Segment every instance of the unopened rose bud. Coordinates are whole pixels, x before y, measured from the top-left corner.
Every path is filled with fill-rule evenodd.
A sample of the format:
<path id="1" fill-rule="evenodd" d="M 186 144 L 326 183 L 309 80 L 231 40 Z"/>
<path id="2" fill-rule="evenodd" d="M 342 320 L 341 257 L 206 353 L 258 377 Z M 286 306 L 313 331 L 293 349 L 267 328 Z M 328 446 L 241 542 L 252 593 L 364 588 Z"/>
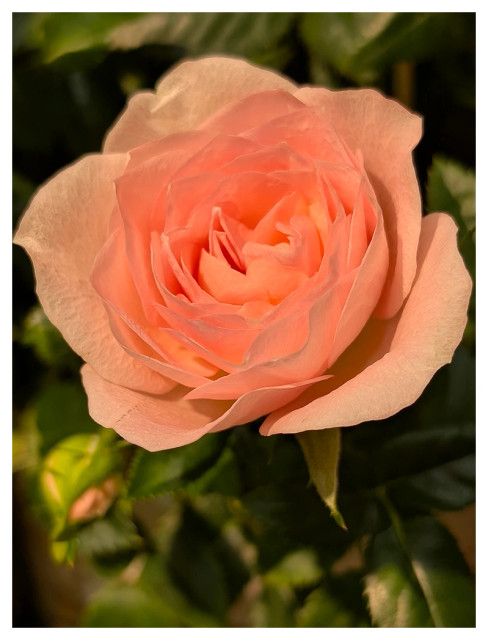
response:
<path id="1" fill-rule="evenodd" d="M 106 479 L 101 485 L 91 487 L 84 492 L 72 505 L 69 513 L 69 521 L 73 523 L 83 521 L 90 520 L 97 517 L 103 517 L 111 505 L 118 491 L 119 483 L 117 476 L 113 476 Z"/>

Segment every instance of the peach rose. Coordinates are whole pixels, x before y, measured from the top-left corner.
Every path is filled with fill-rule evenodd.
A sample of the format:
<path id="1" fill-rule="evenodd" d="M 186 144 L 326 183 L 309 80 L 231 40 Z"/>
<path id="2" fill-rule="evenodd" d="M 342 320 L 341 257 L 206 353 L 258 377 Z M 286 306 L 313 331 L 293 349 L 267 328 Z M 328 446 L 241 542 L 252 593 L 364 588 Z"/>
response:
<path id="1" fill-rule="evenodd" d="M 417 399 L 436 370 L 449 361 L 463 334 L 471 283 L 457 249 L 455 224 L 447 214 L 434 213 L 422 218 L 419 191 L 411 154 L 421 135 L 421 119 L 374 90 L 331 91 L 321 88 L 299 87 L 278 74 L 235 59 L 219 57 L 183 62 L 160 80 L 155 92 L 136 93 L 106 138 L 102 154 L 86 156 L 54 177 L 35 195 L 14 239 L 27 250 L 35 266 L 38 296 L 49 318 L 84 361 L 82 375 L 93 419 L 150 451 L 180 446 L 214 432 L 266 416 L 260 431 L 265 435 L 347 426 L 391 416 Z"/>

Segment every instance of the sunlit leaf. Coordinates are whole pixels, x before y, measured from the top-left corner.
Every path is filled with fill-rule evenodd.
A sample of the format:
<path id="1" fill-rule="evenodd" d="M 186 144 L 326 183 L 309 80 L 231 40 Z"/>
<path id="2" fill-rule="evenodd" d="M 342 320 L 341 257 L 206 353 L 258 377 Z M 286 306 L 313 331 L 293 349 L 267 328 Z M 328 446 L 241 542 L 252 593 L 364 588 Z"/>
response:
<path id="1" fill-rule="evenodd" d="M 393 529 L 393 527 L 375 536 L 369 551 L 369 569 L 365 583 L 366 587 L 365 591 L 368 601 L 370 613 L 374 624 L 380 627 L 430 627 L 434 625 L 429 609 L 408 558 Z"/>
<path id="2" fill-rule="evenodd" d="M 262 628 L 283 628 L 295 626 L 294 609 L 296 606 L 296 599 L 294 591 L 290 587 L 264 584 L 260 586 L 259 596 L 254 602 L 249 613 L 249 619 L 252 626 Z"/>
<path id="3" fill-rule="evenodd" d="M 124 23 L 138 18 L 142 14 L 134 13 L 75 13 L 56 13 L 46 13 L 38 17 L 33 13 L 29 31 L 24 26 L 24 40 L 28 45 L 40 48 L 46 62 L 51 62 L 63 55 L 96 47 L 105 47 L 114 28 Z"/>
<path id="4" fill-rule="evenodd" d="M 428 604 L 433 621 L 437 627 L 475 627 L 475 596 L 473 580 L 453 538 L 434 518 L 426 517 L 408 522 L 405 527 L 405 535 L 413 569 Z"/>
<path id="5" fill-rule="evenodd" d="M 322 499 L 330 510 L 332 516 L 339 526 L 346 528 L 343 518 L 337 507 L 338 473 L 338 468 L 340 456 L 340 441 L 341 433 L 340 429 L 325 429 L 320 431 L 311 431 L 297 434 L 297 438 L 306 459 L 311 479 Z"/>
<path id="6" fill-rule="evenodd" d="M 452 47 L 458 40 L 462 41 L 466 29 L 465 20 L 459 20 L 450 14 L 422 13 L 381 13 L 369 12 L 339 13 L 306 13 L 301 23 L 301 33 L 313 59 L 331 67 L 342 75 L 360 84 L 373 84 L 383 71 L 397 61 L 404 60 L 418 61 L 433 55 L 438 51 L 440 45 L 444 40 L 447 29 L 452 37 Z"/>
<path id="7" fill-rule="evenodd" d="M 181 626 L 181 619 L 178 613 L 162 599 L 150 590 L 145 589 L 139 585 L 127 584 L 115 581 L 106 585 L 97 593 L 84 612 L 82 622 L 84 627 L 154 628 L 175 627 Z"/>
<path id="8" fill-rule="evenodd" d="M 466 565 L 454 541 L 444 528 L 434 518 L 426 517 L 404 522 L 395 516 L 394 527 L 374 537 L 369 554 L 369 570 L 366 579 L 366 592 L 372 617 L 375 624 L 382 627 L 422 627 L 426 626 L 449 627 L 474 627 L 475 604 L 473 583 Z"/>
<path id="9" fill-rule="evenodd" d="M 436 156 L 430 169 L 427 188 L 427 202 L 429 211 L 445 211 L 451 214 L 464 234 L 473 230 L 475 226 L 475 172 L 455 161 L 440 156 Z"/>
<path id="10" fill-rule="evenodd" d="M 353 611 L 349 610 L 331 593 L 322 587 L 311 592 L 307 597 L 303 606 L 297 613 L 297 627 L 303 627 L 326 628 L 354 627 L 358 626 L 356 617 Z"/>
<path id="11" fill-rule="evenodd" d="M 301 587 L 313 585 L 319 581 L 323 575 L 323 571 L 319 564 L 315 553 L 310 550 L 299 550 L 285 556 L 281 561 L 265 574 L 264 579 L 266 583 L 278 586 Z"/>
<path id="12" fill-rule="evenodd" d="M 111 48 L 131 48 L 152 44 L 181 46 L 188 55 L 218 53 L 238 55 L 263 64 L 282 66 L 289 56 L 286 37 L 295 18 L 294 14 L 283 13 L 151 13 L 118 28 L 112 32 L 109 44 Z"/>
<path id="13" fill-rule="evenodd" d="M 78 434 L 65 439 L 56 445 L 45 458 L 39 473 L 40 494 L 50 514 L 52 523 L 52 537 L 57 538 L 71 527 L 70 510 L 75 500 L 91 487 L 97 487 L 111 475 L 120 470 L 122 463 L 121 452 L 113 446 L 113 435 L 109 430 L 100 435 Z"/>

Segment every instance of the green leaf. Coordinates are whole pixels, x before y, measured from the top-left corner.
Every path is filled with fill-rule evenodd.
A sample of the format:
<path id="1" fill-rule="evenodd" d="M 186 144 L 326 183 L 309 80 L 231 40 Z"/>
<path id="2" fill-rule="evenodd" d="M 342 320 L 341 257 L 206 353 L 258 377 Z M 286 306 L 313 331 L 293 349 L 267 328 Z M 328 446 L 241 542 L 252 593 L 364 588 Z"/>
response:
<path id="1" fill-rule="evenodd" d="M 325 588 L 321 587 L 311 592 L 307 597 L 303 606 L 297 613 L 297 626 L 308 628 L 332 628 L 357 627 L 357 619 L 355 613 L 347 608 Z"/>
<path id="2" fill-rule="evenodd" d="M 158 628 L 177 627 L 181 626 L 181 619 L 179 614 L 161 598 L 151 591 L 139 585 L 125 584 L 121 582 L 113 582 L 106 585 L 97 593 L 84 612 L 81 626 L 87 627 L 146 628 Z"/>
<path id="3" fill-rule="evenodd" d="M 392 527 L 391 528 L 374 537 L 373 541 L 369 550 L 369 568 L 365 581 L 365 593 L 368 600 L 369 608 L 373 622 L 376 626 L 389 628 L 396 627 L 430 627 L 434 625 L 429 609 L 410 563 Z"/>
<path id="4" fill-rule="evenodd" d="M 289 587 L 264 584 L 256 601 L 252 604 L 249 617 L 252 626 L 260 628 L 286 628 L 295 626 L 295 621 L 293 613 L 296 606 L 296 599 L 294 591 Z"/>
<path id="5" fill-rule="evenodd" d="M 337 508 L 338 470 L 340 455 L 340 440 L 341 434 L 340 429 L 326 429 L 319 431 L 312 431 L 301 433 L 296 436 L 305 456 L 311 479 L 324 503 L 329 507 L 332 516 L 339 526 L 346 529 L 343 518 Z"/>
<path id="6" fill-rule="evenodd" d="M 283 67 L 290 56 L 290 48 L 286 40 L 295 18 L 293 13 L 193 13 L 164 12 L 160 13 L 48 13 L 39 15 L 33 14 L 31 20 L 15 20 L 17 49 L 22 47 L 37 48 L 45 62 L 51 63 L 67 55 L 81 52 L 137 49 L 149 45 L 160 45 L 180 47 L 186 55 L 218 53 L 242 56 L 263 64 Z"/>
<path id="7" fill-rule="evenodd" d="M 392 13 L 356 12 L 354 13 L 309 13 L 304 15 L 300 26 L 303 39 L 310 53 L 312 60 L 318 61 L 325 67 L 330 66 L 344 76 L 360 84 L 374 84 L 382 72 L 398 60 L 420 60 L 435 55 L 447 29 L 453 37 L 453 45 L 462 38 L 462 26 L 447 14 L 419 13 Z"/>
<path id="8" fill-rule="evenodd" d="M 208 470 L 195 480 L 190 482 L 186 487 L 185 492 L 189 495 L 193 496 L 211 493 L 217 493 L 224 496 L 235 496 L 240 494 L 241 484 L 235 454 L 230 448 L 225 447 L 221 454 Z"/>
<path id="9" fill-rule="evenodd" d="M 68 382 L 60 382 L 48 385 L 39 394 L 37 404 L 37 426 L 41 437 L 40 452 L 44 455 L 57 443 L 69 436 L 80 433 L 99 433 L 100 427 L 91 418 L 88 413 L 86 395 L 80 383 Z"/>
<path id="10" fill-rule="evenodd" d="M 475 173 L 459 163 L 440 156 L 436 156 L 429 171 L 427 187 L 427 205 L 429 211 L 440 211 L 449 213 L 454 219 L 459 227 L 458 240 L 458 246 L 467 268 L 474 281 L 476 266 L 476 255 L 474 238 L 475 226 Z"/>
<path id="11" fill-rule="evenodd" d="M 287 36 L 295 19 L 294 14 L 284 13 L 154 13 L 143 16 L 129 24 L 123 25 L 111 33 L 110 47 L 126 49 L 151 44 L 181 46 L 187 55 L 193 55 L 217 53 L 242 56 L 259 63 L 274 66 L 283 67 L 289 57 L 287 42 Z"/>
<path id="12" fill-rule="evenodd" d="M 436 627 L 475 627 L 475 596 L 473 580 L 454 540 L 444 527 L 434 517 L 417 518 L 405 525 L 405 536 L 413 569 L 428 604 L 431 615 Z"/>
<path id="13" fill-rule="evenodd" d="M 297 588 L 311 586 L 318 582 L 323 577 L 323 571 L 318 562 L 316 554 L 311 549 L 303 549 L 290 553 L 283 558 L 274 567 L 264 574 L 264 581 L 268 584 L 280 587 L 283 586 Z"/>
<path id="14" fill-rule="evenodd" d="M 165 603 L 179 618 L 179 622 L 174 626 L 185 627 L 220 627 L 220 622 L 218 618 L 205 612 L 191 604 L 180 590 L 175 585 L 171 579 L 167 564 L 168 557 L 167 553 L 161 554 L 152 554 L 148 556 L 140 579 L 140 584 L 145 588 L 150 589 L 160 597 Z"/>
<path id="15" fill-rule="evenodd" d="M 476 496 L 475 475 L 476 471 L 475 456 L 472 454 L 417 474 L 388 483 L 388 492 L 398 508 L 416 512 L 429 512 L 433 509 L 448 510 L 456 510 L 461 509 L 473 503 Z"/>
<path id="16" fill-rule="evenodd" d="M 143 548 L 144 542 L 131 518 L 127 514 L 113 510 L 104 518 L 95 520 L 83 528 L 78 535 L 80 553 L 90 558 L 96 565 L 99 570 L 104 571 L 117 572 L 123 569 L 136 553 Z"/>
<path id="17" fill-rule="evenodd" d="M 64 535 L 70 536 L 72 525 L 69 518 L 70 509 L 75 500 L 91 487 L 101 484 L 106 478 L 120 471 L 122 464 L 121 451 L 115 448 L 112 441 L 114 437 L 112 431 L 106 431 L 99 435 L 78 434 L 65 439 L 56 445 L 45 458 L 39 473 L 40 494 L 50 514 L 51 520 L 51 532 L 54 539 L 58 539 Z"/>
<path id="18" fill-rule="evenodd" d="M 216 463 L 222 451 L 227 434 L 209 434 L 192 444 L 169 450 L 152 453 L 144 450 L 139 450 L 133 463 L 128 486 L 128 497 L 137 499 L 153 497 L 184 488 L 199 477 Z"/>
<path id="19" fill-rule="evenodd" d="M 58 12 L 54 13 L 45 13 L 41 17 L 34 15 L 28 32 L 24 27 L 24 38 L 31 46 L 36 46 L 41 50 L 43 58 L 46 62 L 52 62 L 64 55 L 97 47 L 103 48 L 107 46 L 111 34 L 115 28 L 122 24 L 136 19 L 142 14 L 138 13 L 65 13 Z"/>
<path id="20" fill-rule="evenodd" d="M 44 363 L 54 368 L 60 369 L 67 368 L 73 370 L 78 370 L 80 366 L 81 360 L 73 352 L 64 340 L 61 334 L 48 319 L 41 307 L 37 305 L 30 310 L 25 319 L 20 338 L 20 342 L 24 345 L 32 347 L 37 357 Z"/>
<path id="21" fill-rule="evenodd" d="M 174 582 L 196 606 L 211 614 L 221 617 L 241 590 L 249 576 L 248 571 L 239 554 L 220 533 L 218 529 L 214 527 L 203 517 L 188 506 L 184 509 L 181 525 L 174 538 L 169 554 L 169 568 Z"/>
<path id="22" fill-rule="evenodd" d="M 463 234 L 473 231 L 475 224 L 475 173 L 457 162 L 440 156 L 435 156 L 429 172 L 427 190 L 427 203 L 429 211 L 446 211 L 453 216 Z"/>
<path id="23" fill-rule="evenodd" d="M 369 551 L 369 570 L 366 579 L 366 592 L 373 621 L 380 627 L 421 627 L 425 626 L 448 627 L 470 627 L 475 625 L 475 603 L 473 582 L 463 558 L 453 538 L 434 518 L 427 516 L 403 523 L 391 508 L 393 527 L 375 536 Z"/>

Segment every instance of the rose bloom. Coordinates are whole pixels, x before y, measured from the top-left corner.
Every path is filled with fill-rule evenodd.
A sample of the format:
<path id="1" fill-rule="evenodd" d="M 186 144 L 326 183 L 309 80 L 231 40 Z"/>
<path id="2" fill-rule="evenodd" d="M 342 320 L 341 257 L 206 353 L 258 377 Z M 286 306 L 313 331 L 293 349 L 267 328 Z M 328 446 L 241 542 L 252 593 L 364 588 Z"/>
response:
<path id="1" fill-rule="evenodd" d="M 374 90 L 333 91 L 314 87 L 300 87 L 278 74 L 235 59 L 216 57 L 181 63 L 160 80 L 155 90 L 136 94 L 108 134 L 101 154 L 88 155 L 56 175 L 38 191 L 20 224 L 14 241 L 24 247 L 34 263 L 38 295 L 46 314 L 84 361 L 82 376 L 92 418 L 131 442 L 153 451 L 187 444 L 205 435 L 266 416 L 259 431 L 265 435 L 349 426 L 390 416 L 416 400 L 438 368 L 450 361 L 465 327 L 471 283 L 457 248 L 455 222 L 445 213 L 432 213 L 422 219 L 419 190 L 411 155 L 421 136 L 421 119 Z"/>

